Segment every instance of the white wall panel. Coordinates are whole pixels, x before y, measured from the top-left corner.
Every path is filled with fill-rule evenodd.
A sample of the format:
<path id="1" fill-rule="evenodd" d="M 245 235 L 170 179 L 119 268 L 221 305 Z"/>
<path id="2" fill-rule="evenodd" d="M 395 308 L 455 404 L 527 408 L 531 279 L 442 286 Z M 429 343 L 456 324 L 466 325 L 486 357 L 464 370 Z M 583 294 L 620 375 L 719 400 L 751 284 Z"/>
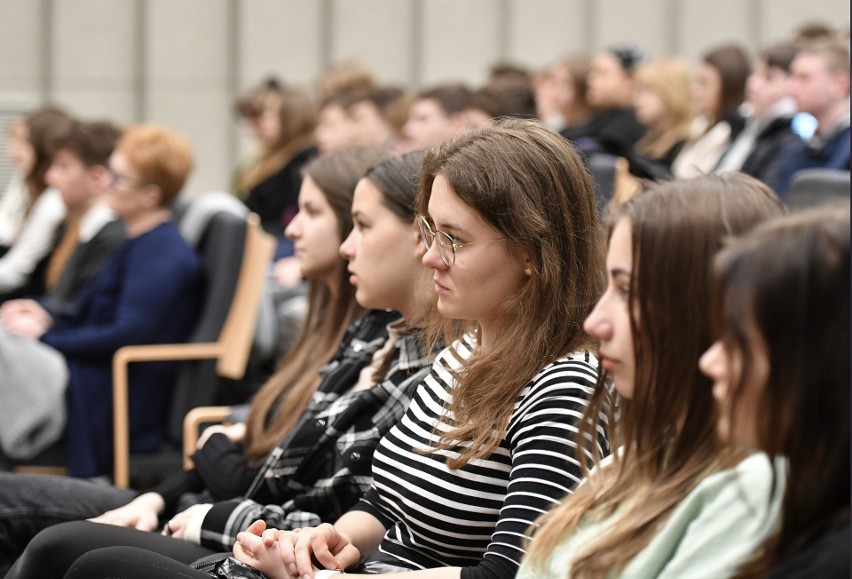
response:
<path id="1" fill-rule="evenodd" d="M 498 45 L 499 13 L 497 9 L 500 3 L 493 0 L 468 0 L 461 2 L 454 0 L 424 0 L 423 5 L 422 36 L 422 85 L 427 86 L 448 81 L 462 81 L 474 85 L 482 83 L 487 78 L 488 68 L 498 60 L 501 51 Z"/>
<path id="2" fill-rule="evenodd" d="M 321 2 L 300 0 L 243 0 L 239 3 L 240 15 L 239 48 L 239 86 L 243 88 L 254 85 L 269 75 L 276 75 L 286 81 L 307 88 L 313 84 L 318 70 L 322 68 L 321 53 Z"/>
<path id="3" fill-rule="evenodd" d="M 541 68 L 564 56 L 571 54 L 589 54 L 590 32 L 587 25 L 590 4 L 589 0 L 512 0 L 509 6 L 508 43 L 510 59 L 524 65 Z"/>
<path id="4" fill-rule="evenodd" d="M 40 89 L 43 39 L 45 32 L 42 28 L 42 3 L 34 0 L 0 0 L 0 90 L 30 95 L 37 93 Z"/>
<path id="5" fill-rule="evenodd" d="M 410 83 L 410 66 L 411 52 L 416 49 L 412 44 L 412 15 L 414 7 L 412 0 L 362 0 L 355 2 L 348 0 L 338 0 L 331 3 L 331 29 L 335 31 L 331 45 L 331 62 L 342 60 L 356 59 L 375 70 L 380 81 L 395 83 Z"/>
<path id="6" fill-rule="evenodd" d="M 592 41 L 595 51 L 613 45 L 627 43 L 634 44 L 651 56 L 658 56 L 669 52 L 669 23 L 672 16 L 668 9 L 671 5 L 670 0 L 594 0 L 593 5 L 594 12 L 591 17 L 594 34 Z"/>

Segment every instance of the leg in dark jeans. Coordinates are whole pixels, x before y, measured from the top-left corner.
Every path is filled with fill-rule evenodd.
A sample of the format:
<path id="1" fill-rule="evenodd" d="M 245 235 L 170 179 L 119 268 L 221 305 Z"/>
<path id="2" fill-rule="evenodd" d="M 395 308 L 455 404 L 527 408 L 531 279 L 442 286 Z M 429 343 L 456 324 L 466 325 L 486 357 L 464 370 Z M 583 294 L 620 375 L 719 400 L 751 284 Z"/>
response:
<path id="1" fill-rule="evenodd" d="M 106 547 L 121 546 L 137 547 L 160 554 L 185 565 L 215 552 L 197 545 L 155 533 L 144 532 L 126 528 L 82 521 L 53 526 L 38 534 L 29 544 L 23 554 L 9 572 L 6 579 L 61 579 L 76 560 L 89 551 Z"/>
<path id="2" fill-rule="evenodd" d="M 35 535 L 45 528 L 63 522 L 80 520 L 97 516 L 106 511 L 125 505 L 137 495 L 134 491 L 67 477 L 41 476 L 6 473 L 0 473 L 0 577 L 7 570 Z"/>
<path id="3" fill-rule="evenodd" d="M 210 575 L 157 553 L 133 547 L 114 547 L 94 550 L 84 555 L 73 564 L 64 579 L 149 579 L 153 578 L 164 579 L 210 579 Z"/>

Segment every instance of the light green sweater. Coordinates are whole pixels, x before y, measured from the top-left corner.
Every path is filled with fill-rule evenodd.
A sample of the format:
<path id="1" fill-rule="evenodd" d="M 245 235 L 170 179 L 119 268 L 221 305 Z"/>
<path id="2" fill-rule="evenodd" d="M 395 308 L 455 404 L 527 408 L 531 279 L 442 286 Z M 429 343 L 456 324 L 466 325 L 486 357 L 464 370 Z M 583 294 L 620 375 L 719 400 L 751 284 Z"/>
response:
<path id="1" fill-rule="evenodd" d="M 735 467 L 707 477 L 677 506 L 666 523 L 643 550 L 619 573 L 608 576 L 635 579 L 667 578 L 672 579 L 720 579 L 731 576 L 763 543 L 777 527 L 780 519 L 781 505 L 787 468 L 784 459 L 778 459 L 774 465 L 777 476 L 776 488 L 770 502 L 772 490 L 772 466 L 767 456 L 761 453 L 746 458 Z M 549 557 L 544 574 L 533 570 L 527 561 L 523 561 L 516 579 L 563 579 L 568 576 L 571 559 L 580 548 L 616 521 L 610 520 L 583 527 L 569 537 Z"/>

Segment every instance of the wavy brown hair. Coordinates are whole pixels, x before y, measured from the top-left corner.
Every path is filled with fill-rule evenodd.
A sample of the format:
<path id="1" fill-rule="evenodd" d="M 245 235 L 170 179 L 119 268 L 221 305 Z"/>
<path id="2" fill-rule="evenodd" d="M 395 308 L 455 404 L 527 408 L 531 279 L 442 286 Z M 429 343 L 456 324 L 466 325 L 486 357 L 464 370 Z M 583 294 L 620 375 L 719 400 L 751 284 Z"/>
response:
<path id="1" fill-rule="evenodd" d="M 498 122 L 495 126 L 471 131 L 425 153 L 418 200 L 418 212 L 426 214 L 434 178 L 439 174 L 445 176 L 456 195 L 513 244 L 528 254 L 534 272 L 523 288 L 504 303 L 499 316 L 504 322 L 500 340 L 485 354 L 478 352 L 462 363 L 449 409 L 456 417 L 451 429 L 440 437 L 438 448 L 456 448 L 465 443 L 458 458 L 448 460 L 449 468 L 459 468 L 474 458 L 488 457 L 502 440 L 518 394 L 544 366 L 575 350 L 593 347 L 595 343 L 583 332 L 582 324 L 602 289 L 602 237 L 592 181 L 578 153 L 565 139 L 536 121 L 512 119 Z M 478 324 L 436 318 L 431 325 L 431 338 L 443 337 L 448 344 L 466 331 L 478 332 Z"/>
<path id="2" fill-rule="evenodd" d="M 282 89 L 279 95 L 277 104 L 280 127 L 278 138 L 263 153 L 259 161 L 240 175 L 237 185 L 238 191 L 247 193 L 251 189 L 283 168 L 295 154 L 312 144 L 318 117 L 317 105 L 312 96 L 305 91 L 297 89 Z"/>
<path id="3" fill-rule="evenodd" d="M 268 379 L 254 397 L 246 424 L 244 450 L 247 457 L 256 462 L 262 461 L 275 445 L 293 429 L 310 401 L 320 382 L 319 371 L 334 355 L 348 326 L 364 312 L 355 300 L 355 288 L 349 283 L 345 260 L 341 258 L 337 266 L 337 287 L 332 288 L 316 280 L 308 280 L 308 310 L 299 335 L 274 375 Z M 358 148 L 338 151 L 315 159 L 307 165 L 304 171 L 324 194 L 337 219 L 341 241 L 348 236 L 353 226 L 351 211 L 352 196 L 357 182 L 372 167 L 390 156 L 387 150 L 380 148 Z"/>
<path id="4" fill-rule="evenodd" d="M 533 565 L 543 566 L 550 552 L 576 529 L 579 523 L 602 521 L 619 512 L 619 518 L 609 531 L 584 546 L 571 563 L 570 578 L 598 578 L 620 569 L 642 550 L 679 502 L 707 475 L 735 462 L 737 457 L 721 451 L 715 436 L 716 412 L 709 379 L 698 370 L 698 359 L 712 342 L 709 275 L 712 258 L 727 236 L 742 234 L 764 219 L 783 214 L 783 206 L 771 190 L 757 180 L 739 173 L 656 184 L 615 210 L 610 223 L 610 234 L 620 220 L 627 220 L 631 225 L 632 267 L 628 304 L 635 357 L 635 375 L 632 400 L 617 398 L 610 404 L 609 378 L 603 370 L 580 425 L 579 446 L 593 454 L 597 468 L 562 504 L 543 516 L 527 555 Z M 614 451 L 611 462 L 601 468 L 601 458 L 593 442 L 601 411 L 608 413 L 609 437 Z M 581 463 L 585 463 L 584 452 L 578 451 Z"/>
<path id="5" fill-rule="evenodd" d="M 849 525 L 850 501 L 850 215 L 848 205 L 844 209 L 818 209 L 768 223 L 720 254 L 715 263 L 717 328 L 726 351 L 742 360 L 742 370 L 729 387 L 729 411 L 731 419 L 745 392 L 745 384 L 756 355 L 753 336 L 755 329 L 769 359 L 770 373 L 757 401 L 760 411 L 754 414 L 758 447 L 771 456 L 784 456 L 789 461 L 791 476 L 787 478 L 783 498 L 780 530 L 766 542 L 755 559 L 739 570 L 738 577 L 764 577 L 778 565 L 841 524 Z"/>

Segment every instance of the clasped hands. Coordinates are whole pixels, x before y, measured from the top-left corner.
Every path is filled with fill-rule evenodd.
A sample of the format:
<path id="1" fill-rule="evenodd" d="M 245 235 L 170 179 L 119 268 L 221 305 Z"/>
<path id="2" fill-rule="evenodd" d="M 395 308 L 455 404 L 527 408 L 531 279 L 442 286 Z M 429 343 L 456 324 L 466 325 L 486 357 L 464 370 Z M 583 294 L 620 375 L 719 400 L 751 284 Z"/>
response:
<path id="1" fill-rule="evenodd" d="M 323 524 L 316 527 L 297 529 L 290 531 L 282 531 L 275 529 L 267 529 L 263 520 L 258 520 L 237 536 L 233 555 L 239 560 L 266 574 L 271 579 L 303 579 L 313 577 L 318 568 L 342 570 L 356 565 L 360 559 L 360 551 L 331 524 Z"/>

